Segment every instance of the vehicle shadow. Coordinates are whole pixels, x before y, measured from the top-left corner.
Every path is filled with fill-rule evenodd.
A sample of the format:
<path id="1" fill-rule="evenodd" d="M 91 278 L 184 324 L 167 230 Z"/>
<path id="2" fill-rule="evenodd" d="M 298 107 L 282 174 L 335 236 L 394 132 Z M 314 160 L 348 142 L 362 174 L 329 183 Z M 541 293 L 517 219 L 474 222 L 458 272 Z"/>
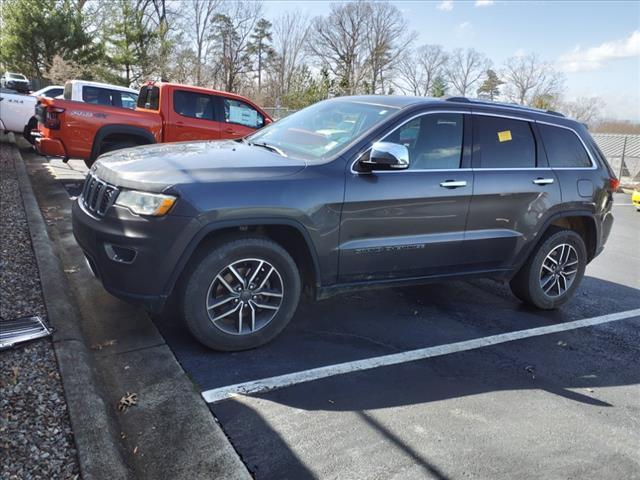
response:
<path id="1" fill-rule="evenodd" d="M 302 480 L 322 478 L 322 472 L 313 472 L 293 450 L 297 447 L 287 443 L 284 439 L 257 410 L 242 402 L 230 401 L 223 406 L 211 408 L 221 423 L 235 448 L 241 453 L 243 462 L 255 478 L 287 480 Z M 424 472 L 424 477 L 439 480 L 449 480 L 447 476 L 432 462 L 383 425 L 367 412 L 357 412 L 358 419 L 397 449 Z M 326 449 L 331 449 L 327 444 Z"/>

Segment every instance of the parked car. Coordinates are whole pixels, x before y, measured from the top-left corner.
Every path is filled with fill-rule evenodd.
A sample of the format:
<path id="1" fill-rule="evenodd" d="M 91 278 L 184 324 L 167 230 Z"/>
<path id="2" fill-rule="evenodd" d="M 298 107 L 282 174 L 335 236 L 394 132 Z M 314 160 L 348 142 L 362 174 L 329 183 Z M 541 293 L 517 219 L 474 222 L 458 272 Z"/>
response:
<path id="1" fill-rule="evenodd" d="M 14 90 L 0 88 L 0 130 L 6 132 L 11 131 L 23 134 L 26 132 L 26 125 L 32 115 L 33 116 L 35 106 L 37 99 L 29 95 L 18 93 Z"/>
<path id="2" fill-rule="evenodd" d="M 303 290 L 318 299 L 363 288 L 406 285 L 453 278 L 490 277 L 510 283 L 514 296 L 539 309 L 554 309 L 566 303 L 578 289 L 588 263 L 602 250 L 612 228 L 612 195 L 619 182 L 583 124 L 551 112 L 457 98 L 442 100 L 408 97 L 363 96 L 338 98 L 318 103 L 238 141 L 181 143 L 133 148 L 102 155 L 93 167 L 73 208 L 73 231 L 95 274 L 111 294 L 158 311 L 173 297 L 188 327 L 197 340 L 214 349 L 230 351 L 257 347 L 274 338 L 292 318 Z"/>
<path id="3" fill-rule="evenodd" d="M 34 97 L 39 97 L 41 96 L 50 98 L 54 98 L 61 97 L 64 92 L 64 86 L 52 85 L 51 86 L 47 86 L 39 90 L 32 92 L 30 95 Z"/>
<path id="4" fill-rule="evenodd" d="M 9 72 L 5 72 L 0 79 L 0 88 L 4 88 L 17 91 L 23 93 L 28 93 L 30 89 L 30 83 L 28 79 L 23 75 L 18 73 Z"/>
<path id="5" fill-rule="evenodd" d="M 37 108 L 39 136 L 36 141 L 36 150 L 44 155 L 83 159 L 88 166 L 92 165 L 98 155 L 111 151 L 133 146 L 163 142 L 175 142 L 204 139 L 231 139 L 243 137 L 271 122 L 271 118 L 259 107 L 247 98 L 230 93 L 178 84 L 149 82 L 141 88 L 135 112 L 105 106 L 79 105 L 63 100 L 44 100 Z"/>
<path id="6" fill-rule="evenodd" d="M 61 93 L 44 95 L 49 98 L 56 98 L 60 99 L 60 94 L 66 100 L 78 102 L 84 102 L 99 105 L 107 105 L 116 107 L 134 109 L 137 101 L 138 91 L 117 85 L 81 80 L 70 80 L 65 83 Z M 34 144 L 39 134 L 37 131 L 37 111 L 33 110 L 25 130 L 25 137 L 30 143 Z M 57 89 L 61 87 L 54 87 Z"/>
<path id="7" fill-rule="evenodd" d="M 62 87 L 54 87 L 48 87 L 28 95 L 4 88 L 0 89 L 0 121 L 0 129 L 4 131 L 11 131 L 22 134 L 27 140 L 32 141 L 30 132 L 36 125 L 34 114 L 37 97 L 42 95 L 46 96 L 55 94 L 58 90 L 62 92 Z M 33 117 L 34 120 L 29 123 Z"/>
<path id="8" fill-rule="evenodd" d="M 636 188 L 632 193 L 632 204 L 636 207 L 637 211 L 640 211 L 640 188 Z"/>
<path id="9" fill-rule="evenodd" d="M 138 97 L 138 91 L 130 88 L 117 85 L 81 80 L 72 80 L 65 83 L 63 95 L 65 100 L 79 101 L 91 104 L 102 105 L 134 109 L 136 105 Z"/>

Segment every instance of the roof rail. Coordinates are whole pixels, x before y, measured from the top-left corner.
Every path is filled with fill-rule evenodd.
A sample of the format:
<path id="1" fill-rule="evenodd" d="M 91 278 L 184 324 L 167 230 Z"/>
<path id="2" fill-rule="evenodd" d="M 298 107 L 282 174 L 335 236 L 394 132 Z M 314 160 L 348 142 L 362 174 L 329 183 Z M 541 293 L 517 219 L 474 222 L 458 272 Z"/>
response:
<path id="1" fill-rule="evenodd" d="M 470 99 L 466 97 L 456 96 L 445 97 L 445 101 L 455 102 L 462 103 L 471 103 Z"/>
<path id="2" fill-rule="evenodd" d="M 486 105 L 509 108 L 532 111 L 562 117 L 566 117 L 562 113 L 555 111 L 536 108 L 513 103 L 498 102 L 480 99 L 472 99 L 460 96 L 450 96 L 452 97 L 447 97 L 443 100 L 450 102 L 475 104 L 482 105 Z"/>

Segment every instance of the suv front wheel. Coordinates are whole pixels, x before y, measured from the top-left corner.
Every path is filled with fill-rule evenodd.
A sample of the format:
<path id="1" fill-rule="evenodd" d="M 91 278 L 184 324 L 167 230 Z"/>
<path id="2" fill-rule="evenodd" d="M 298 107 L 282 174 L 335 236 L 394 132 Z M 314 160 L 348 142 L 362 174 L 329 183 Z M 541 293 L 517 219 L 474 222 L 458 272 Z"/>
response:
<path id="1" fill-rule="evenodd" d="M 560 306 L 570 299 L 581 282 L 586 268 L 587 258 L 586 248 L 583 239 L 573 230 L 554 228 L 531 255 L 527 262 L 510 282 L 511 289 L 515 296 L 525 303 L 546 310 L 554 309 Z"/>
<path id="2" fill-rule="evenodd" d="M 182 307 L 184 318 L 189 329 L 196 339 L 210 348 L 223 351 L 239 351 L 257 347 L 270 341 L 286 327 L 295 312 L 301 292 L 301 283 L 299 270 L 288 252 L 275 242 L 264 238 L 242 238 L 225 243 L 214 248 L 204 256 L 190 273 L 184 284 Z"/>

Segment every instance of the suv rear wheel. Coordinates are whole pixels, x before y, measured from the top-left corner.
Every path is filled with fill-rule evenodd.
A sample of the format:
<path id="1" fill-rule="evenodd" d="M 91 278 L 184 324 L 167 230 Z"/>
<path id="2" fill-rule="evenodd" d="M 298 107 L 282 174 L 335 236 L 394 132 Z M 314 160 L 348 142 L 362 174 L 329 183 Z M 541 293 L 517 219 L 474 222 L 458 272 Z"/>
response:
<path id="1" fill-rule="evenodd" d="M 510 282 L 511 289 L 515 296 L 525 303 L 546 310 L 557 308 L 569 300 L 579 285 L 583 277 L 587 261 L 586 247 L 582 238 L 574 231 L 566 229 L 554 229 L 532 254 L 526 263 Z"/>
<path id="2" fill-rule="evenodd" d="M 187 326 L 196 339 L 205 345 L 216 350 L 231 351 L 251 349 L 269 342 L 284 329 L 291 319 L 297 307 L 301 290 L 300 273 L 293 259 L 279 244 L 264 238 L 242 238 L 219 245 L 206 254 L 189 274 L 184 284 L 182 299 L 182 310 Z"/>

